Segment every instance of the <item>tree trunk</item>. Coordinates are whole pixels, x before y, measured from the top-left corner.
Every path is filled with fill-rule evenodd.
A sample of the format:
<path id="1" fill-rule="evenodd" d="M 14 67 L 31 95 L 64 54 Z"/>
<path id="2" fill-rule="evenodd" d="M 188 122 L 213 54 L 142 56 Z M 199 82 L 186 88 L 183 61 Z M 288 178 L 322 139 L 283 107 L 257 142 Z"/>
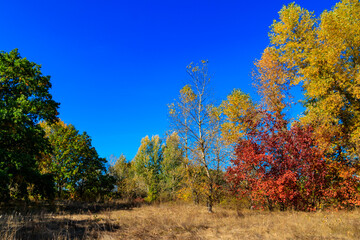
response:
<path id="1" fill-rule="evenodd" d="M 209 187 L 210 187 L 209 190 L 208 199 L 207 203 L 208 211 L 209 213 L 213 213 L 213 208 L 212 210 L 213 204 L 213 189 L 212 182 Z"/>
<path id="2" fill-rule="evenodd" d="M 213 206 L 212 203 L 211 197 L 209 196 L 207 205 L 208 211 L 209 213 L 213 213 L 212 206 Z"/>
<path id="3" fill-rule="evenodd" d="M 199 196 L 196 190 L 193 190 L 194 202 L 195 205 L 198 205 L 199 203 Z"/>

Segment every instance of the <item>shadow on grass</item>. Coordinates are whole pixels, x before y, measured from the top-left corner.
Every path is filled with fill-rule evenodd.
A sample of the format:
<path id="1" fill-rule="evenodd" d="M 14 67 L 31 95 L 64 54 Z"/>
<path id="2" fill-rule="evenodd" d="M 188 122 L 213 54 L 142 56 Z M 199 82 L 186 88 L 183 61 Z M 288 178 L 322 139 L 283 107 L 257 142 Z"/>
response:
<path id="1" fill-rule="evenodd" d="M 91 203 L 58 201 L 51 204 L 45 203 L 35 203 L 27 204 L 23 202 L 11 203 L 1 205 L 0 210 L 0 239 L 65 239 L 96 239 L 106 232 L 113 232 L 120 230 L 120 225 L 109 218 L 99 218 L 97 214 L 101 212 L 105 213 L 118 210 L 124 210 L 128 211 L 140 206 L 139 203 L 125 202 Z M 82 216 L 86 216 L 86 220 L 82 220 Z"/>
<path id="2" fill-rule="evenodd" d="M 63 212 L 73 214 L 78 214 L 91 212 L 92 213 L 97 213 L 105 211 L 124 210 L 131 210 L 136 207 L 139 207 L 140 205 L 136 203 L 129 202 L 125 203 L 117 203 L 113 202 L 105 203 L 91 203 L 73 202 L 67 203 L 69 202 L 64 202 L 62 203 L 58 203 L 54 206 L 56 206 L 56 212 Z"/>
<path id="3" fill-rule="evenodd" d="M 120 229 L 119 225 L 110 221 L 99 221 L 98 219 L 86 220 L 77 220 L 65 218 L 58 219 L 48 218 L 41 218 L 35 215 L 33 221 L 22 221 L 18 219 L 11 224 L 1 226 L 0 235 L 1 239 L 72 239 L 97 239 L 106 232 L 114 232 Z"/>
<path id="4" fill-rule="evenodd" d="M 82 202 L 64 201 L 58 201 L 53 203 L 36 203 L 14 202 L 0 205 L 0 214 L 6 214 L 19 213 L 22 215 L 34 214 L 45 213 L 65 213 L 72 214 L 93 213 L 97 213 L 105 211 L 122 210 L 131 210 L 136 207 L 140 207 L 141 204 L 134 202 L 117 202 L 95 203 Z"/>

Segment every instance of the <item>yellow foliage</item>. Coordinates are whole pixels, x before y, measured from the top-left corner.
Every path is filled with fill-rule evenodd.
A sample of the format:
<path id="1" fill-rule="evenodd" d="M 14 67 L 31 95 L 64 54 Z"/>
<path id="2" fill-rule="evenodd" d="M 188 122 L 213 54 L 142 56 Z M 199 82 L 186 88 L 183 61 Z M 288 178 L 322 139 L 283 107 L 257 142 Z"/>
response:
<path id="1" fill-rule="evenodd" d="M 196 95 L 192 89 L 190 85 L 185 85 L 180 91 L 181 99 L 183 102 L 184 103 L 188 103 L 194 101 L 196 99 Z"/>
<path id="2" fill-rule="evenodd" d="M 301 85 L 304 91 L 306 112 L 300 120 L 305 124 L 312 124 L 315 128 L 319 144 L 330 152 L 335 148 L 341 147 L 348 155 L 352 155 L 356 159 L 359 155 L 360 95 L 360 6 L 359 0 L 342 0 L 330 11 L 324 11 L 318 19 L 310 12 L 294 4 L 287 5 L 279 12 L 279 21 L 274 21 L 270 34 L 271 46 L 265 50 L 262 59 L 256 63 L 260 78 L 260 91 L 263 95 L 266 104 L 274 110 L 282 111 L 283 107 L 284 93 L 291 85 Z"/>
<path id="3" fill-rule="evenodd" d="M 229 96 L 228 94 L 227 100 L 223 101 L 221 105 L 221 109 L 225 117 L 225 122 L 221 125 L 222 129 L 222 136 L 227 143 L 230 144 L 236 143 L 240 137 L 242 137 L 248 127 L 247 118 L 249 116 L 255 111 L 255 107 L 250 98 L 250 96 L 235 88 Z"/>
<path id="4" fill-rule="evenodd" d="M 263 102 L 268 109 L 275 112 L 280 113 L 284 110 L 284 108 L 291 105 L 290 101 L 291 97 L 288 93 L 289 87 L 289 77 L 290 73 L 284 68 L 279 59 L 279 57 L 274 48 L 266 48 L 262 56 L 262 58 L 255 63 L 257 70 L 253 75 L 256 81 L 255 85 L 257 88 L 260 95 L 262 96 Z"/>

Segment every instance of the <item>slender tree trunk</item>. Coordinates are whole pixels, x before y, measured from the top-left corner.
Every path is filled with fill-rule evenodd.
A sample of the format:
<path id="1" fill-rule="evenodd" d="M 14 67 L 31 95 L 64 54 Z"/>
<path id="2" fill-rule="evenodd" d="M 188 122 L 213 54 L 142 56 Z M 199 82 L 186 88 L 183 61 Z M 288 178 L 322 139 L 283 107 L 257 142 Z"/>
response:
<path id="1" fill-rule="evenodd" d="M 211 182 L 210 185 L 207 204 L 208 210 L 209 213 L 213 213 L 213 208 L 212 210 L 213 204 L 213 185 Z"/>
<path id="2" fill-rule="evenodd" d="M 194 203 L 195 205 L 199 205 L 199 195 L 197 191 L 193 189 Z"/>

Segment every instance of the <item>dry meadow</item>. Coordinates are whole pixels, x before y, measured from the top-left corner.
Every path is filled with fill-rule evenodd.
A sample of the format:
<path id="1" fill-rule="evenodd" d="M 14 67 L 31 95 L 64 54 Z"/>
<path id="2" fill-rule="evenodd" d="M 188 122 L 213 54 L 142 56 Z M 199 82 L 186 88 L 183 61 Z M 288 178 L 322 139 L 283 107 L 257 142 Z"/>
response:
<path id="1" fill-rule="evenodd" d="M 238 210 L 216 207 L 214 213 L 208 213 L 205 207 L 186 204 L 162 204 L 158 205 L 144 205 L 140 207 L 95 208 L 76 211 L 60 211 L 56 214 L 43 212 L 22 214 L 15 212 L 0 215 L 0 239 L 123 239 L 360 239 L 360 210 L 350 211 L 335 211 L 329 212 L 325 211 L 313 213 L 303 212 L 271 212 L 252 210 Z"/>

